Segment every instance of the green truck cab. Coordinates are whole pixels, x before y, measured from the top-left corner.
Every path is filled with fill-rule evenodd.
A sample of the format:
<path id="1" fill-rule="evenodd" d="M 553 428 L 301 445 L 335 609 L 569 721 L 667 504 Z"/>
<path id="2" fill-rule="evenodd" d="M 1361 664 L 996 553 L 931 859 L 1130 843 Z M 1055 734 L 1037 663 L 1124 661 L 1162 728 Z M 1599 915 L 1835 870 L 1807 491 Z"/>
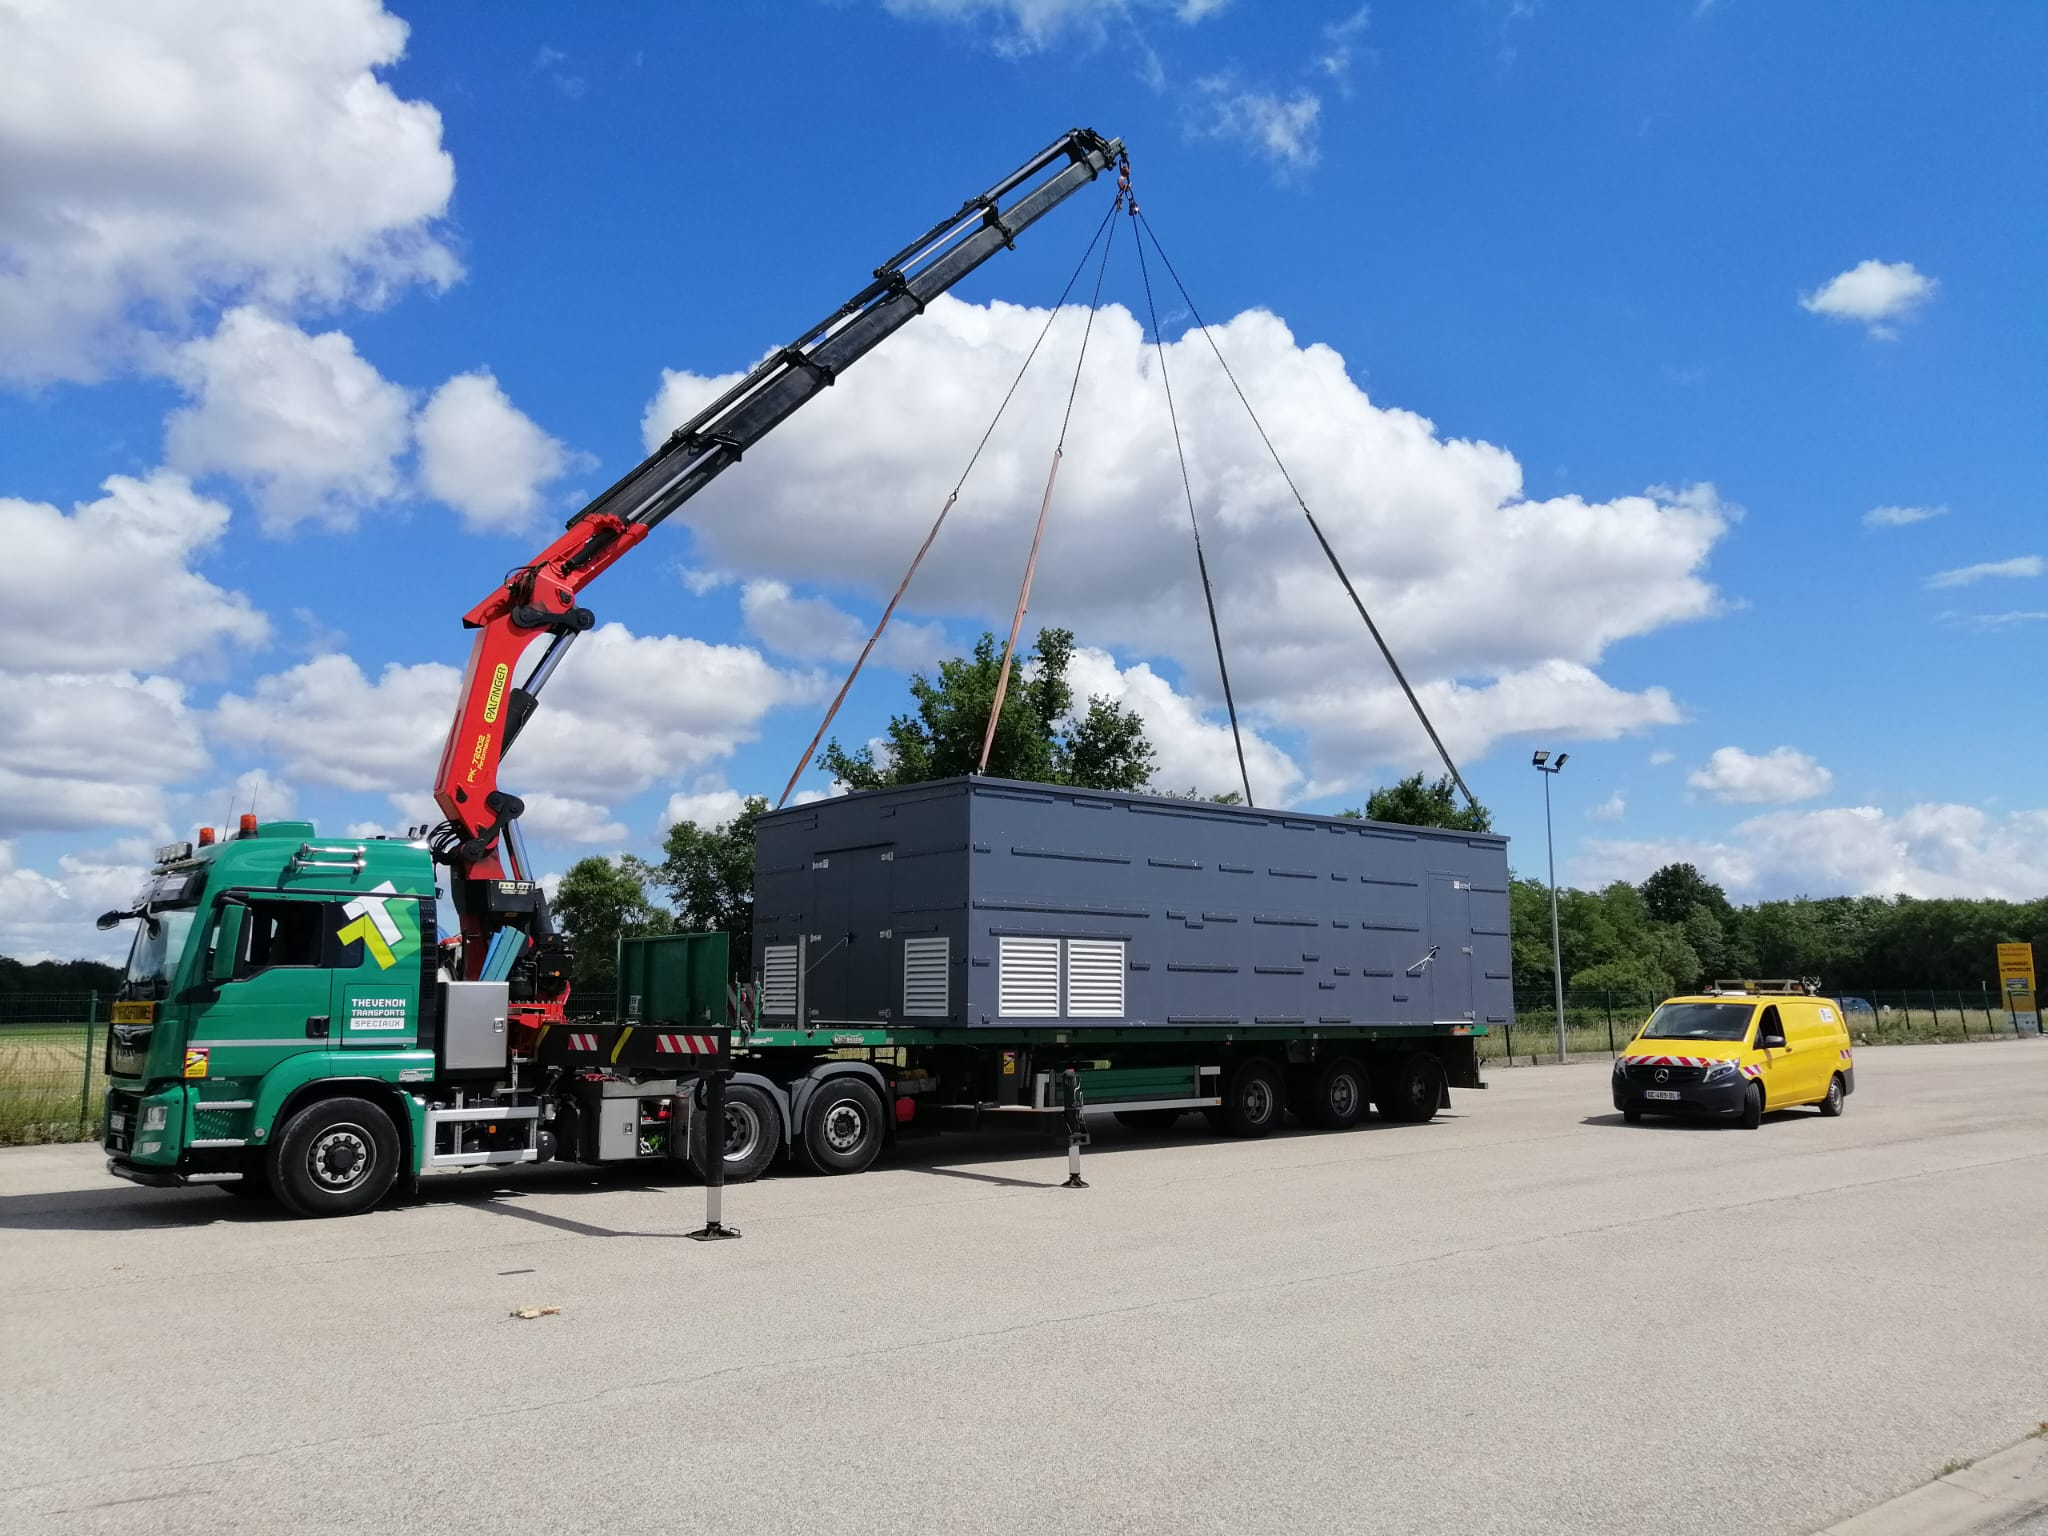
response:
<path id="1" fill-rule="evenodd" d="M 375 1201 L 404 1167 L 416 1167 L 425 1104 L 413 1088 L 436 1075 L 430 1027 L 436 994 L 434 866 L 423 843 L 382 837 L 319 843 L 309 822 L 253 824 L 226 841 L 166 847 L 136 910 L 102 917 L 104 927 L 132 919 L 138 927 L 108 1036 L 104 1143 L 110 1172 L 148 1184 L 219 1183 L 257 1189 L 275 1181 L 280 1199 L 307 1214 Z M 270 1181 L 266 1152 L 280 1137 L 305 1142 Z"/>

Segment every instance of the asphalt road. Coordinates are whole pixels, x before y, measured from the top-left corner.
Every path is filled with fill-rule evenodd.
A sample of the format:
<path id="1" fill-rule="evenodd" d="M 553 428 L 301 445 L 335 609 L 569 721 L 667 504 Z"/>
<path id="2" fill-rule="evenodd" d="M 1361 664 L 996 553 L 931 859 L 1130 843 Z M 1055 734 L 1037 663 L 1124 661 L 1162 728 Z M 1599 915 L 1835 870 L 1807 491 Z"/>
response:
<path id="1" fill-rule="evenodd" d="M 1860 1088 L 1843 1119 L 1774 1115 L 1761 1130 L 1622 1125 L 1607 1109 L 1604 1066 L 1503 1071 L 1435 1123 L 1225 1143 L 1197 1131 L 1143 1143 L 1105 1124 L 1086 1161 L 1091 1190 L 1061 1191 L 1061 1152 L 1013 1137 L 919 1143 L 857 1179 L 778 1178 L 728 1192 L 741 1242 L 701 1246 L 677 1236 L 702 1220 L 702 1191 L 626 1175 L 531 1169 L 514 1184 L 475 1175 L 350 1222 L 295 1222 L 213 1191 L 146 1191 L 107 1179 L 90 1147 L 0 1151 L 0 1530 L 47 1532 L 599 1531 L 812 1532 L 1797 1532 L 1814 1530 L 2014 1441 L 2048 1417 L 2048 1041 L 1860 1051 Z M 524 1303 L 562 1309 L 530 1322 L 508 1315 Z"/>

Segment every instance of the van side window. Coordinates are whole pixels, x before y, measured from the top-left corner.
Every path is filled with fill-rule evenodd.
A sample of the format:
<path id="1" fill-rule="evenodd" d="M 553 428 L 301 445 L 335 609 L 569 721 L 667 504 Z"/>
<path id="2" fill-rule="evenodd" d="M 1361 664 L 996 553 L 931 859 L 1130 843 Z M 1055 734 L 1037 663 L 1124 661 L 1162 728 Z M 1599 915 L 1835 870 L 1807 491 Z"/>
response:
<path id="1" fill-rule="evenodd" d="M 1759 1043 L 1767 1036 L 1774 1035 L 1784 1038 L 1784 1028 L 1778 1008 L 1773 1004 L 1763 1010 L 1760 1016 L 1755 1037 Z"/>

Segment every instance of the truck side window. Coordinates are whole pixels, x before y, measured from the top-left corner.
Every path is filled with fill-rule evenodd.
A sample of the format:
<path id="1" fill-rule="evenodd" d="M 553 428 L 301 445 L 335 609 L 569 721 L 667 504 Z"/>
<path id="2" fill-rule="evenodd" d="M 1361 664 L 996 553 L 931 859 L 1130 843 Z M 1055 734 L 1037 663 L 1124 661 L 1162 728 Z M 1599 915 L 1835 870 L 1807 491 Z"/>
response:
<path id="1" fill-rule="evenodd" d="M 255 899 L 247 902 L 244 948 L 235 971 L 238 977 L 273 968 L 292 967 L 354 968 L 362 962 L 362 947 L 339 944 L 336 930 L 345 917 L 338 903 Z"/>

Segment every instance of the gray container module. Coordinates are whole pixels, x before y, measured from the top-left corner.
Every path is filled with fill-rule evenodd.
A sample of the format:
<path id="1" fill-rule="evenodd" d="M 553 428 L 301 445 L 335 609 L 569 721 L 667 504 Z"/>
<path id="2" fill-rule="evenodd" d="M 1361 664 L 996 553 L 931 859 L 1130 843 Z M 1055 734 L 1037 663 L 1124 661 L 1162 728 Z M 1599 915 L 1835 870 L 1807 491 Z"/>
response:
<path id="1" fill-rule="evenodd" d="M 984 1029 L 1124 1027 L 1298 1027 L 1509 1023 L 1512 1008 L 1505 837 L 979 778 L 964 778 L 845 796 L 769 814 L 757 823 L 753 964 L 765 1027 L 844 1025 Z"/>

